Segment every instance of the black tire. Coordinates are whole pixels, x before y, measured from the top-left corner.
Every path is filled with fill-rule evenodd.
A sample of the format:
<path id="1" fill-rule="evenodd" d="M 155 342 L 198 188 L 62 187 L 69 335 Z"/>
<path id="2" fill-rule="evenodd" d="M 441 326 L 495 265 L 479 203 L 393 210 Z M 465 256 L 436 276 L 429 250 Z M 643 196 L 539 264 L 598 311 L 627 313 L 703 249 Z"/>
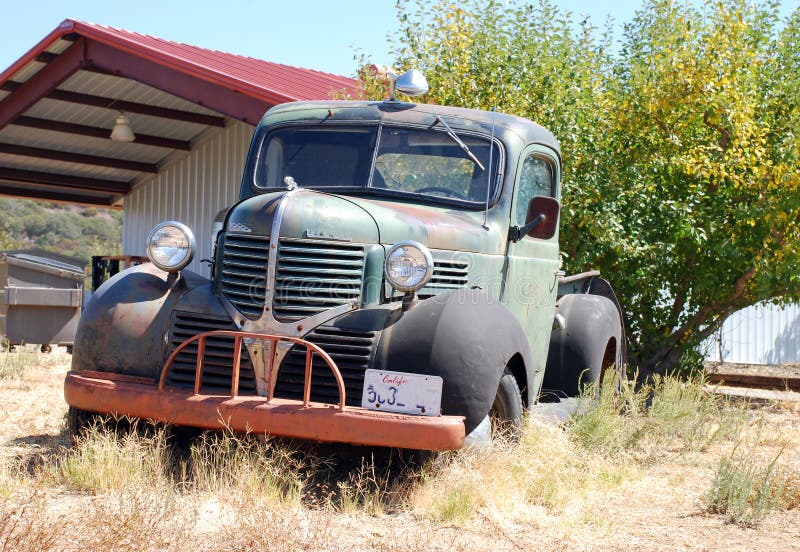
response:
<path id="1" fill-rule="evenodd" d="M 48 354 L 52 351 L 52 348 L 50 344 L 42 344 L 40 348 L 41 353 Z"/>
<path id="2" fill-rule="evenodd" d="M 131 419 L 125 417 L 121 418 L 116 418 L 111 415 L 92 412 L 83 410 L 70 406 L 67 412 L 66 423 L 71 443 L 74 445 L 77 441 L 84 437 L 94 428 L 106 433 L 113 433 L 121 437 L 132 431 L 141 431 L 143 435 L 152 425 L 145 423 L 139 423 L 139 420 Z"/>
<path id="3" fill-rule="evenodd" d="M 75 444 L 77 440 L 84 436 L 90 428 L 99 422 L 99 415 L 95 413 L 78 409 L 74 407 L 70 406 L 67 413 L 66 423 L 71 443 Z"/>
<path id="4" fill-rule="evenodd" d="M 594 384 L 595 388 L 594 398 L 599 399 L 604 383 L 606 377 L 613 376 L 614 371 L 621 380 L 622 376 L 621 367 L 616 366 L 616 349 L 614 341 L 609 341 L 603 351 L 599 351 L 594 355 L 595 359 L 592 364 L 591 370 L 584 373 L 581 378 L 581 387 Z M 619 381 L 615 391 L 619 392 Z"/>
<path id="5" fill-rule="evenodd" d="M 489 414 L 492 424 L 492 437 L 503 436 L 512 440 L 519 440 L 524 424 L 524 410 L 521 393 L 515 377 L 507 367 L 500 379 L 495 399 Z"/>

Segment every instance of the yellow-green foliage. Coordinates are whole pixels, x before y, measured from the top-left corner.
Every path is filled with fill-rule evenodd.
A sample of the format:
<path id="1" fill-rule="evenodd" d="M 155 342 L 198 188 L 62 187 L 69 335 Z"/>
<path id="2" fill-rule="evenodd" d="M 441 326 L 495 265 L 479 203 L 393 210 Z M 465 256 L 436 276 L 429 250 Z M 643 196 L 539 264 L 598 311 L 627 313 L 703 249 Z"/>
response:
<path id="1" fill-rule="evenodd" d="M 734 310 L 766 300 L 800 299 L 800 149 L 796 132 L 800 117 L 800 8 L 786 22 L 778 22 L 777 2 L 644 0 L 621 38 L 593 27 L 592 21 L 577 18 L 551 0 L 530 3 L 471 0 L 400 0 L 398 7 L 400 26 L 393 38 L 397 70 L 415 67 L 425 72 L 432 91 L 421 102 L 496 110 L 525 117 L 548 127 L 562 143 L 564 171 L 562 242 L 568 272 L 597 268 L 613 283 L 624 310 L 630 339 L 630 360 L 646 372 L 668 373 L 680 366 L 680 357 L 700 343 Z M 384 98 L 376 73 L 365 71 L 368 93 Z"/>

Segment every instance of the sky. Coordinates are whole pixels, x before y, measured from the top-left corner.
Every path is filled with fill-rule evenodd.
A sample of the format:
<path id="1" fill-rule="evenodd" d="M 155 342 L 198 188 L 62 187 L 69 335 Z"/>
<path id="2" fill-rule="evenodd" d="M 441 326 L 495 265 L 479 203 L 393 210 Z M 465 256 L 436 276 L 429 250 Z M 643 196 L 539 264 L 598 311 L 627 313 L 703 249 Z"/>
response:
<path id="1" fill-rule="evenodd" d="M 114 0 L 0 0 L 0 72 L 8 67 L 67 18 L 117 27 L 170 40 L 286 64 L 350 76 L 354 75 L 357 65 L 355 57 L 359 51 L 368 54 L 374 63 L 388 64 L 392 63 L 387 36 L 398 29 L 395 0 L 346 0 L 342 2 L 319 0 L 215 0 L 135 0 L 127 2 Z M 556 4 L 576 15 L 588 15 L 596 26 L 601 26 L 611 14 L 619 26 L 631 19 L 641 0 L 623 0 L 611 3 L 594 0 L 554 0 Z M 786 16 L 800 4 L 800 0 L 782 0 L 781 15 Z"/>

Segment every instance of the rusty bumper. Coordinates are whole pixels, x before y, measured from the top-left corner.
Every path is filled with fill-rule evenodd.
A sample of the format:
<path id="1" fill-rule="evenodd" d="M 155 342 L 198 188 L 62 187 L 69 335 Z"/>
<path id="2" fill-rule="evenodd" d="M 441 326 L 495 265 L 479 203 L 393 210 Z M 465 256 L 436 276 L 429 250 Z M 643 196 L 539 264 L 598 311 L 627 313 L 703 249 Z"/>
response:
<path id="1" fill-rule="evenodd" d="M 465 431 L 464 417 L 458 416 L 427 417 L 375 411 L 359 408 L 254 396 L 205 395 L 160 388 L 155 380 L 122 376 L 114 373 L 84 371 L 68 373 L 65 382 L 65 399 L 69 405 L 78 409 L 108 414 L 154 420 L 160 422 L 210 429 L 225 429 L 325 442 L 338 442 L 359 445 L 391 447 L 427 450 L 451 450 L 460 448 L 464 445 Z"/>

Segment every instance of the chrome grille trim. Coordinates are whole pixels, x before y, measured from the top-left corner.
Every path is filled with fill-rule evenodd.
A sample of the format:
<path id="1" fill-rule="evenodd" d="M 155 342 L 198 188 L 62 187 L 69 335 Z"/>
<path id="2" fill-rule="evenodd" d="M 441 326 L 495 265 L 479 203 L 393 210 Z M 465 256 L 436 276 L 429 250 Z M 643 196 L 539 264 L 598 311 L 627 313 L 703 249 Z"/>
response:
<path id="1" fill-rule="evenodd" d="M 263 313 L 266 293 L 266 279 L 270 242 L 269 237 L 247 234 L 240 234 L 227 232 L 222 239 L 223 249 L 221 258 L 222 266 L 219 282 L 219 288 L 221 292 L 241 314 L 252 320 L 260 318 Z"/>
<path id="2" fill-rule="evenodd" d="M 338 243 L 334 244 L 309 240 L 281 239 L 278 250 L 278 260 L 275 272 L 274 293 L 272 309 L 275 320 L 282 322 L 291 322 L 312 316 L 337 307 L 350 304 L 360 299 L 362 289 L 365 254 L 363 246 Z"/>
<path id="3" fill-rule="evenodd" d="M 364 372 L 371 364 L 380 336 L 380 331 L 371 331 L 349 330 L 330 326 L 321 326 L 304 336 L 305 339 L 319 346 L 329 354 L 337 364 L 345 382 L 347 406 L 360 406 L 363 389 Z M 292 347 L 281 363 L 276 384 L 275 397 L 302 400 L 305 371 L 305 352 L 303 348 Z M 338 388 L 335 380 L 329 369 L 321 359 L 314 358 L 312 368 L 311 401 L 335 404 L 338 400 Z"/>
<path id="4" fill-rule="evenodd" d="M 201 391 L 207 394 L 230 394 L 231 388 L 233 353 L 233 342 L 229 339 L 211 337 L 206 340 Z M 235 325 L 229 319 L 197 313 L 175 312 L 172 316 L 170 331 L 170 352 L 187 339 L 201 333 L 216 330 L 236 330 Z M 175 360 L 167 377 L 167 386 L 175 388 L 194 389 L 197 354 L 197 344 L 195 343 L 186 347 Z M 254 370 L 248 352 L 243 348 L 240 363 L 239 395 L 256 395 L 256 387 Z"/>

